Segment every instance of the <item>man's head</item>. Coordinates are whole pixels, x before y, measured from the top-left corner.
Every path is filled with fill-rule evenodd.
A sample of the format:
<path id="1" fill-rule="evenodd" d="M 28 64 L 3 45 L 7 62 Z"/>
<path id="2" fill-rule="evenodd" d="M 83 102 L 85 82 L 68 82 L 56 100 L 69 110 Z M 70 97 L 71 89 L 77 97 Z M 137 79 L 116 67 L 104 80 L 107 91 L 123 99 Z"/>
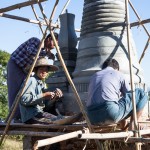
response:
<path id="1" fill-rule="evenodd" d="M 45 40 L 44 43 L 45 50 L 46 49 L 50 49 L 50 50 L 54 48 L 55 47 L 51 34 L 48 34 L 48 35 Z M 54 35 L 56 39 L 57 42 L 58 40 L 58 33 L 54 32 Z"/>
<path id="2" fill-rule="evenodd" d="M 112 58 L 108 59 L 103 63 L 102 68 L 103 69 L 104 69 L 109 66 L 116 70 L 119 70 L 119 63 L 114 59 L 110 59 Z"/>
<path id="3" fill-rule="evenodd" d="M 50 65 L 47 59 L 43 57 L 42 57 L 38 58 L 38 59 L 35 65 L 34 70 L 35 74 L 42 80 L 46 78 L 48 74 L 49 71 L 57 71 L 58 69 L 58 67 L 53 65 Z"/>

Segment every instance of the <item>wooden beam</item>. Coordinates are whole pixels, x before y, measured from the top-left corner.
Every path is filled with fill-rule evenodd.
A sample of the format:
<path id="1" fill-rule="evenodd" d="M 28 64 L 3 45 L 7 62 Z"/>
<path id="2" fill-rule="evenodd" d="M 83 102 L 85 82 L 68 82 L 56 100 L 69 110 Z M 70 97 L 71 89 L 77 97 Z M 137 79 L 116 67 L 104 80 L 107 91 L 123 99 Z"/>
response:
<path id="1" fill-rule="evenodd" d="M 150 23 L 150 19 L 146 19 L 146 20 L 139 21 L 131 23 L 130 26 L 133 27 L 141 25 L 148 23 Z"/>
<path id="2" fill-rule="evenodd" d="M 116 139 L 121 138 L 119 139 L 124 138 L 128 138 L 128 139 L 135 135 L 134 131 L 129 131 L 127 132 L 123 132 L 109 133 L 84 133 L 79 135 L 78 137 L 81 139 L 92 139 L 105 140 Z M 142 135 L 146 135 L 150 134 L 150 129 L 145 129 L 147 130 L 139 130 L 141 136 Z M 139 139 L 139 137 L 135 137 L 135 139 Z"/>
<path id="3" fill-rule="evenodd" d="M 36 20 L 34 20 L 27 18 L 22 17 L 14 15 L 12 15 L 4 13 L 0 13 L 0 17 L 3 17 L 16 20 L 22 21 L 35 24 L 39 24 L 40 23 L 42 25 L 46 26 L 46 23 L 45 22 L 41 22 Z M 53 24 L 51 25 L 55 28 L 59 28 L 59 25 L 51 23 Z"/>
<path id="4" fill-rule="evenodd" d="M 35 24 L 39 24 L 40 23 L 42 25 L 46 26 L 46 23 L 45 22 L 41 22 L 36 20 L 34 20 L 27 18 L 22 17 L 14 15 L 12 15 L 4 13 L 0 13 L 0 17 L 3 17 L 16 20 L 22 21 Z M 54 28 L 58 28 L 59 30 L 60 26 L 61 25 L 54 23 L 56 24 L 53 23 L 50 25 Z M 81 32 L 81 30 L 79 29 L 75 29 L 76 32 Z"/>
<path id="5" fill-rule="evenodd" d="M 23 7 L 28 6 L 39 3 L 40 2 L 44 2 L 48 0 L 37 0 L 39 1 L 35 0 L 31 0 L 33 1 L 29 1 L 21 3 L 20 3 L 10 6 L 3 8 L 0 9 L 0 13 L 2 13 L 16 9 L 19 9 Z"/>
<path id="6" fill-rule="evenodd" d="M 43 23 L 38 21 L 26 18 L 17 16 L 4 13 L 0 13 L 0 17 L 5 17 L 6 18 L 18 20 L 26 22 L 35 24 L 39 24 L 39 23 L 43 24 Z"/>
<path id="7" fill-rule="evenodd" d="M 33 136 L 48 137 L 50 137 L 62 135 L 65 133 L 61 132 L 42 132 L 44 131 L 40 132 L 28 131 L 9 131 L 8 130 L 7 135 L 18 135 Z M 3 131 L 0 131 L 0 135 L 4 134 L 3 133 Z"/>

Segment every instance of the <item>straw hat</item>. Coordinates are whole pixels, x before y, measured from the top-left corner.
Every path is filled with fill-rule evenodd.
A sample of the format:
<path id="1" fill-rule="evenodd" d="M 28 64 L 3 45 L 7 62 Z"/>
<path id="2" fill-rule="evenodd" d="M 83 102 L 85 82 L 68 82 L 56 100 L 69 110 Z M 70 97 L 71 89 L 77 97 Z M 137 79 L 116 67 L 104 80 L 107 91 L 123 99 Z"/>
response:
<path id="1" fill-rule="evenodd" d="M 54 65 L 50 65 L 47 59 L 43 57 L 39 57 L 37 60 L 36 65 L 35 63 L 35 68 L 41 66 L 48 66 L 49 67 L 49 71 L 57 71 L 58 69 L 58 67 Z"/>

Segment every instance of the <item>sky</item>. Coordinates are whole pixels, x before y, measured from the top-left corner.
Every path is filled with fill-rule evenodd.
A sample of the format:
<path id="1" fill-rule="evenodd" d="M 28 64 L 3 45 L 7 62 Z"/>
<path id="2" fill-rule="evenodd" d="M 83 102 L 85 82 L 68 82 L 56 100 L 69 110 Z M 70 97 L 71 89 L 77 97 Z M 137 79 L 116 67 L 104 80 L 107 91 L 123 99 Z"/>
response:
<path id="1" fill-rule="evenodd" d="M 35 37 L 42 38 L 42 34 L 38 25 L 33 24 L 14 20 L 2 17 L 0 17 L 0 49 L 9 52 L 10 54 L 21 44 L 28 39 L 32 37 Z M 134 39 L 137 50 L 138 58 L 140 58 L 142 52 L 145 46 L 148 37 L 147 35 L 141 26 L 137 26 L 133 28 L 132 29 L 133 39 Z M 76 29 L 80 29 L 82 17 L 82 15 L 84 0 L 71 0 L 66 10 L 70 13 L 75 14 L 75 27 Z M 141 19 L 149 19 L 150 17 L 150 12 L 149 8 L 150 4 L 150 0 L 130 0 L 132 3 L 137 12 Z M 150 88 L 150 71 L 149 67 L 146 67 L 149 65 L 150 53 L 150 46 L 149 46 L 141 63 L 143 70 L 145 81 Z M 9 14 L 24 17 L 29 19 L 36 20 L 32 10 L 30 6 L 14 10 L 5 13 Z M 49 18 L 50 15 L 55 1 L 48 0 L 47 2 L 42 3 L 42 5 L 44 9 L 44 11 L 48 18 Z M 67 1 L 68 0 L 59 0 L 59 1 L 55 14 L 54 13 L 53 23 L 55 23 L 59 16 L 61 11 L 62 11 L 63 7 Z M 25 2 L 25 0 L 1 0 L 0 4 L 0 8 L 2 8 L 13 5 L 18 3 Z M 134 22 L 138 20 L 131 8 L 129 6 L 130 10 L 129 12 L 130 18 L 130 22 Z M 35 9 L 39 17 L 42 17 L 41 13 L 39 9 L 38 5 L 35 5 Z M 150 33 L 150 23 L 144 24 Z M 80 35 L 78 32 L 77 34 L 78 38 Z M 52 51 L 55 53 L 55 50 Z"/>

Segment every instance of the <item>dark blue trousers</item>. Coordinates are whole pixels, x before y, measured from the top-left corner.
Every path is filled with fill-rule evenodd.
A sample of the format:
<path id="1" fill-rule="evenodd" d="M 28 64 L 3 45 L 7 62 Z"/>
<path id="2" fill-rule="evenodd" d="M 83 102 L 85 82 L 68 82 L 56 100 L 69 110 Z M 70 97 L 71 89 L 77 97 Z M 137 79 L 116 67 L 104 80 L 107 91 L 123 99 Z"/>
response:
<path id="1" fill-rule="evenodd" d="M 7 79 L 8 93 L 8 97 L 9 111 L 11 107 L 15 99 L 15 98 L 19 91 L 22 84 L 26 77 L 26 73 L 24 73 L 22 69 L 12 60 L 11 59 L 8 61 L 7 68 Z M 18 105 L 17 109 L 14 115 L 14 118 L 20 118 L 20 114 L 19 105 Z"/>

